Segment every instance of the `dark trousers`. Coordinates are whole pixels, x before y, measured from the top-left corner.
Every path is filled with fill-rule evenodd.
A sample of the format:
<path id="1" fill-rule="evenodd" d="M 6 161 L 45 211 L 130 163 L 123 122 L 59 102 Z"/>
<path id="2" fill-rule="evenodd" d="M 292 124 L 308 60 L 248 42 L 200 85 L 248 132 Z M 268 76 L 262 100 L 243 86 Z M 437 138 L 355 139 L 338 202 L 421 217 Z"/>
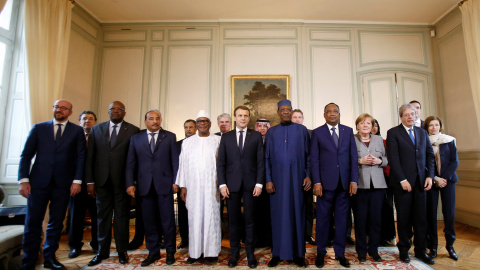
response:
<path id="1" fill-rule="evenodd" d="M 328 241 L 328 237 L 330 228 L 330 221 L 332 214 L 332 210 L 334 213 L 335 235 L 333 245 L 336 257 L 344 257 L 346 242 L 347 213 L 349 208 L 350 201 L 350 197 L 347 191 L 343 190 L 340 182 L 337 189 L 333 191 L 323 190 L 323 197 L 317 197 L 317 209 L 316 217 L 317 215 L 316 231 L 317 253 L 321 255 L 326 255 L 326 249 Z"/>
<path id="2" fill-rule="evenodd" d="M 45 215 L 48 203 L 50 202 L 49 211 L 49 218 L 43 253 L 44 260 L 49 260 L 53 259 L 58 248 L 67 207 L 69 202 L 70 188 L 63 188 L 57 187 L 53 178 L 45 189 L 32 188 L 31 193 L 27 201 L 27 210 L 23 240 L 23 251 L 24 257 L 22 261 L 23 267 L 27 267 L 34 266 L 39 254 L 41 241 L 42 229 L 42 225 Z"/>
<path id="3" fill-rule="evenodd" d="M 435 187 L 428 191 L 427 192 L 427 226 L 428 224 L 427 235 L 428 245 L 429 249 L 437 249 L 438 245 L 437 222 L 437 214 L 439 194 L 440 194 L 442 203 L 442 212 L 444 216 L 444 223 L 445 225 L 444 232 L 447 246 L 452 246 L 455 241 L 456 237 L 454 229 L 455 200 L 456 182 L 448 181 L 447 185 L 443 188 L 439 188 Z"/>
<path id="4" fill-rule="evenodd" d="M 382 210 L 381 237 L 381 241 L 390 241 L 396 237 L 396 233 L 394 216 L 393 195 L 393 191 L 391 188 L 387 188 L 386 190 L 384 199 L 382 205 Z"/>
<path id="5" fill-rule="evenodd" d="M 104 186 L 96 186 L 97 194 L 96 194 L 98 229 L 99 255 L 104 256 L 108 256 L 110 252 L 110 248 L 112 235 L 111 231 L 112 227 L 112 219 L 114 216 L 113 225 L 116 248 L 119 253 L 127 252 L 129 237 L 129 199 L 126 192 L 126 188 L 116 187 L 113 185 L 110 179 L 108 179 Z"/>
<path id="6" fill-rule="evenodd" d="M 270 195 L 268 194 L 264 185 L 261 195 L 255 198 L 256 202 L 255 205 L 255 223 L 257 240 L 256 247 L 272 247 L 272 229 L 271 225 L 270 204 Z"/>
<path id="7" fill-rule="evenodd" d="M 141 198 L 141 207 L 143 211 L 143 219 L 145 228 L 146 242 L 146 246 L 149 251 L 149 254 L 156 254 L 160 252 L 160 245 L 162 237 L 162 231 L 165 239 L 165 247 L 167 253 L 175 253 L 176 249 L 176 232 L 174 212 L 174 203 L 173 194 L 161 195 L 156 193 L 154 185 L 151 185 L 149 193 Z"/>
<path id="8" fill-rule="evenodd" d="M 356 250 L 359 255 L 365 256 L 367 253 L 371 255 L 377 254 L 380 240 L 382 203 L 384 198 L 385 190 L 383 189 L 358 189 L 355 198 L 356 202 L 355 225 L 355 230 Z M 367 234 L 369 240 L 367 245 Z"/>
<path id="9" fill-rule="evenodd" d="M 314 211 L 313 202 L 313 188 L 312 188 L 308 191 L 304 191 L 305 216 L 306 220 L 305 221 L 305 238 L 308 239 L 312 237 L 313 229 L 313 221 L 315 213 Z"/>
<path id="10" fill-rule="evenodd" d="M 135 233 L 133 238 L 132 241 L 144 242 L 145 236 L 145 232 L 141 202 L 141 196 L 139 195 L 139 191 L 138 186 L 135 191 Z"/>
<path id="11" fill-rule="evenodd" d="M 87 209 L 89 210 L 91 221 L 91 240 L 90 244 L 93 248 L 98 249 L 97 232 L 97 216 L 96 199 L 88 195 L 86 188 L 86 185 L 82 185 L 82 189 L 81 192 L 70 198 L 69 206 L 70 212 L 69 245 L 70 249 L 80 249 L 83 245 L 84 221 Z"/>
<path id="12" fill-rule="evenodd" d="M 355 201 L 353 197 L 349 196 L 350 203 L 349 204 L 349 209 L 347 210 L 347 214 L 346 219 L 347 217 L 346 231 L 345 238 L 351 237 L 351 235 L 353 224 L 352 214 L 356 213 L 355 212 L 354 207 L 355 209 Z M 331 240 L 332 242 L 335 237 L 335 230 L 334 215 L 333 211 L 332 211 L 330 219 L 330 225 L 328 239 L 329 243 Z"/>
<path id="13" fill-rule="evenodd" d="M 178 217 L 178 222 L 179 230 L 182 242 L 186 243 L 190 242 L 189 241 L 188 235 L 189 237 L 188 228 L 188 212 L 186 208 L 185 203 L 181 198 L 180 195 L 180 190 L 177 194 Z"/>
<path id="14" fill-rule="evenodd" d="M 240 241 L 242 236 L 242 232 L 245 231 L 245 247 L 248 259 L 253 259 L 256 236 L 255 235 L 255 224 L 254 217 L 255 199 L 253 196 L 252 192 L 242 191 L 237 192 L 231 192 L 229 196 L 226 200 L 227 208 L 229 215 L 229 229 L 232 258 L 238 260 L 239 258 L 240 246 L 241 248 Z M 243 197 L 244 209 L 244 219 L 242 220 L 242 199 Z M 242 224 L 244 224 L 244 231 L 243 228 Z"/>
<path id="15" fill-rule="evenodd" d="M 427 220 L 426 215 L 426 193 L 418 178 L 412 188 L 411 193 L 401 189 L 400 182 L 394 191 L 394 196 L 397 213 L 397 224 L 399 241 L 398 241 L 397 246 L 400 252 L 407 252 L 410 248 L 411 244 L 410 240 L 413 226 L 414 236 L 415 254 L 421 254 L 425 252 L 425 244 L 427 227 L 426 224 Z"/>

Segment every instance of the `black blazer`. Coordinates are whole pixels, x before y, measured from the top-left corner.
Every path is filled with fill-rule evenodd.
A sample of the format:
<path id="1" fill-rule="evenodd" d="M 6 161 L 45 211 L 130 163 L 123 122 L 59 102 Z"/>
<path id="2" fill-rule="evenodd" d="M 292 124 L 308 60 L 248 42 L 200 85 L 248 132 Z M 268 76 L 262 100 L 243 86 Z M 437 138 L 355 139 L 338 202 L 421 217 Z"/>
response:
<path id="1" fill-rule="evenodd" d="M 265 181 L 265 166 L 263 141 L 260 133 L 251 129 L 247 129 L 244 146 L 242 153 L 238 148 L 236 136 L 236 129 L 224 134 L 221 139 L 218 151 L 217 170 L 218 185 L 226 184 L 230 192 L 239 192 L 243 182 L 243 190 L 249 192 L 253 192 L 255 185 L 260 184 L 264 185 Z"/>
<path id="2" fill-rule="evenodd" d="M 441 172 L 440 176 L 435 165 L 435 175 L 450 181 L 454 182 L 458 182 L 458 178 L 456 173 L 456 169 L 457 169 L 459 165 L 459 161 L 455 144 L 455 141 L 451 141 L 451 142 L 439 145 L 439 149 L 441 162 Z"/>
<path id="3" fill-rule="evenodd" d="M 103 186 L 109 177 L 115 187 L 125 188 L 125 173 L 126 163 L 131 136 L 139 132 L 139 128 L 131 124 L 124 121 L 121 125 L 114 147 L 111 149 L 110 142 L 109 125 L 110 121 L 107 121 L 94 126 L 90 131 L 87 155 L 85 176 L 87 183 L 93 183 L 99 186 Z"/>
<path id="4" fill-rule="evenodd" d="M 409 135 L 402 124 L 392 128 L 387 132 L 387 154 L 391 170 L 390 171 L 390 180 L 398 189 L 400 181 L 407 179 L 411 186 L 413 187 L 417 178 L 419 179 L 422 186 L 424 186 L 426 177 L 434 178 L 434 155 L 432 146 L 431 146 L 427 132 L 423 129 L 414 126 L 415 140 L 415 146 L 413 143 Z"/>

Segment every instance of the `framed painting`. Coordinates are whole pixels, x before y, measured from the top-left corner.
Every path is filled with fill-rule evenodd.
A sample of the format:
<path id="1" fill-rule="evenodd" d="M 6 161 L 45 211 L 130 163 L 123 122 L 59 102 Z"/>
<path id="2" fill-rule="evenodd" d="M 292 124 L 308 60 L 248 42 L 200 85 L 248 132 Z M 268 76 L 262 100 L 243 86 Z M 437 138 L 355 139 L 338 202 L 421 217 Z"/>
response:
<path id="1" fill-rule="evenodd" d="M 277 105 L 278 101 L 289 98 L 290 91 L 289 87 L 290 83 L 290 75 L 231 75 L 231 89 L 232 105 L 231 114 L 233 119 L 233 113 L 235 108 L 241 105 L 247 106 L 250 110 L 250 122 L 248 127 L 254 130 L 257 119 L 264 118 L 270 120 L 271 126 L 279 124 L 280 120 L 277 114 Z"/>

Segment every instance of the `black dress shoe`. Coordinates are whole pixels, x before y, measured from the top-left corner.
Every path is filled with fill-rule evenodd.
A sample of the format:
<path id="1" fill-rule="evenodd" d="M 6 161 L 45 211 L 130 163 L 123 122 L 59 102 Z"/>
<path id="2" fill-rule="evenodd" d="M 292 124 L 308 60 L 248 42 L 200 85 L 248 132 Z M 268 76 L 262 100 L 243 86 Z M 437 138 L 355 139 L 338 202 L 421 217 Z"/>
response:
<path id="1" fill-rule="evenodd" d="M 228 263 L 228 267 L 231 268 L 233 268 L 237 266 L 237 260 L 230 258 L 232 259 L 229 259 Z"/>
<path id="2" fill-rule="evenodd" d="M 217 263 L 218 261 L 218 257 L 209 257 L 205 258 L 208 259 L 206 260 L 213 264 Z"/>
<path id="3" fill-rule="evenodd" d="M 199 259 L 200 258 L 195 259 L 191 257 L 189 257 L 186 262 L 188 264 L 192 264 L 198 261 Z"/>
<path id="4" fill-rule="evenodd" d="M 69 257 L 70 259 L 75 258 L 79 256 L 81 251 L 81 247 L 80 249 L 75 248 L 73 249 L 72 249 L 68 255 L 68 259 Z"/>
<path id="5" fill-rule="evenodd" d="M 53 258 L 53 259 L 45 261 L 44 262 L 43 267 L 49 269 L 66 269 L 64 265 L 59 262 L 56 258 Z"/>
<path id="6" fill-rule="evenodd" d="M 294 258 L 293 262 L 298 266 L 301 267 L 306 267 L 307 265 L 304 257 L 299 257 L 301 258 Z"/>
<path id="7" fill-rule="evenodd" d="M 178 246 L 177 245 L 177 249 L 182 249 L 188 247 L 189 243 L 188 245 L 188 242 L 182 240 Z"/>
<path id="8" fill-rule="evenodd" d="M 102 260 L 107 259 L 110 257 L 108 256 L 97 255 L 86 265 L 89 266 L 94 266 L 101 263 Z"/>
<path id="9" fill-rule="evenodd" d="M 426 263 L 432 265 L 435 263 L 433 259 L 434 258 L 432 258 L 425 252 L 426 253 L 419 254 L 415 254 L 415 258 L 416 257 Z"/>
<path id="10" fill-rule="evenodd" d="M 271 260 L 269 261 L 268 266 L 269 267 L 276 267 L 280 262 L 280 258 L 276 256 L 273 256 Z"/>
<path id="11" fill-rule="evenodd" d="M 458 256 L 455 251 L 453 247 L 454 246 L 446 246 L 446 248 L 449 254 L 449 257 L 455 260 L 458 260 Z"/>
<path id="12" fill-rule="evenodd" d="M 324 262 L 324 257 L 326 256 L 318 254 L 317 253 L 317 257 L 315 262 L 315 266 L 318 268 L 320 268 L 324 267 L 325 263 Z"/>
<path id="13" fill-rule="evenodd" d="M 348 268 L 350 267 L 350 263 L 349 262 L 346 258 L 347 257 L 339 257 L 335 256 L 335 258 L 343 267 Z"/>
<path id="14" fill-rule="evenodd" d="M 405 263 L 410 263 L 409 253 L 406 251 L 404 252 L 400 252 L 399 257 L 400 261 L 401 261 Z"/>
<path id="15" fill-rule="evenodd" d="M 134 238 L 128 245 L 127 250 L 131 251 L 132 250 L 136 250 L 140 248 L 143 244 L 143 239 L 139 240 L 138 240 Z"/>
<path id="16" fill-rule="evenodd" d="M 248 260 L 248 267 L 252 269 L 256 268 L 258 264 L 256 258 L 252 258 L 254 259 Z"/>
<path id="17" fill-rule="evenodd" d="M 141 266 L 144 267 L 149 265 L 160 259 L 160 253 L 155 253 L 157 254 L 149 254 L 145 260 L 141 262 Z"/>
<path id="18" fill-rule="evenodd" d="M 358 258 L 359 262 L 366 262 L 366 255 L 360 255 L 359 253 Z"/>
<path id="19" fill-rule="evenodd" d="M 432 258 L 436 258 L 437 256 L 437 250 L 435 249 L 430 249 L 429 256 Z"/>
<path id="20" fill-rule="evenodd" d="M 166 262 L 167 265 L 171 265 L 175 263 L 175 253 L 171 252 L 169 253 L 167 253 Z"/>
<path id="21" fill-rule="evenodd" d="M 312 245 L 316 246 L 316 242 L 313 237 L 307 237 L 306 242 L 307 243 L 311 245 Z"/>
<path id="22" fill-rule="evenodd" d="M 355 240 L 350 236 L 348 236 L 346 240 L 346 243 L 350 245 L 355 245 Z"/>
<path id="23" fill-rule="evenodd" d="M 378 253 L 374 253 L 376 254 L 371 254 L 370 257 L 372 257 L 373 260 L 377 262 L 382 262 L 382 259 Z"/>
<path id="24" fill-rule="evenodd" d="M 120 252 L 118 253 L 119 261 L 122 264 L 127 264 L 129 259 L 129 257 L 127 253 L 127 252 L 122 253 Z"/>

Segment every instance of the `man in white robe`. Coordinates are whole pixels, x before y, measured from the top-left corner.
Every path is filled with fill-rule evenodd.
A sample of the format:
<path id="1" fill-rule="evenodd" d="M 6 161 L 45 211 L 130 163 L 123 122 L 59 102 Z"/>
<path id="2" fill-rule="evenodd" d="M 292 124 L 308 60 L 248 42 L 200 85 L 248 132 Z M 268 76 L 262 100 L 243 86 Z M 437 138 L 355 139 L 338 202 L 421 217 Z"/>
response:
<path id="1" fill-rule="evenodd" d="M 218 260 L 218 255 L 221 249 L 221 229 L 220 214 L 218 210 L 220 206 L 220 195 L 217 186 L 217 177 L 216 162 L 219 143 L 221 137 L 210 133 L 211 124 L 209 115 L 206 111 L 202 110 L 198 113 L 196 121 L 198 133 L 184 140 L 182 144 L 182 148 L 179 160 L 179 169 L 177 175 L 176 183 L 181 189 L 181 198 L 185 201 L 188 212 L 189 236 L 189 257 L 186 262 L 189 264 L 196 262 L 202 255 L 214 262 Z"/>

